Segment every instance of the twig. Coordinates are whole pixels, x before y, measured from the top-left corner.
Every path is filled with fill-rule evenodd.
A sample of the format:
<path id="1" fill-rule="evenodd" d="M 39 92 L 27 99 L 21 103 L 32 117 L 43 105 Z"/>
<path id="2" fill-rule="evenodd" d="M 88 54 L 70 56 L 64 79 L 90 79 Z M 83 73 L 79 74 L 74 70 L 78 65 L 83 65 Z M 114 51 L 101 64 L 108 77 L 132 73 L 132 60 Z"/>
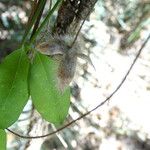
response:
<path id="1" fill-rule="evenodd" d="M 29 29 L 32 25 L 32 22 L 33 16 L 36 11 L 37 5 L 38 7 L 38 2 L 37 1 L 39 0 L 35 0 L 34 2 L 33 0 L 32 8 L 28 21 L 24 35 L 23 40 L 22 38 L 22 43 L 24 43 L 27 33 L 28 35 Z"/>
<path id="2" fill-rule="evenodd" d="M 72 48 L 75 43 L 80 32 L 87 18 L 91 12 L 90 10 L 89 12 L 83 21 L 74 39 L 72 43 L 69 47 Z"/>
<path id="3" fill-rule="evenodd" d="M 61 127 L 54 131 L 44 135 L 36 136 L 27 136 L 21 135 L 7 128 L 8 131 L 17 136 L 21 138 L 32 139 L 43 138 L 49 136 L 50 136 L 59 132 L 73 124 L 79 120 L 80 120 L 88 115 L 103 105 L 107 102 L 109 101 L 109 99 L 113 97 L 121 87 L 125 81 L 132 69 L 140 55 L 143 49 L 147 43 L 150 38 L 150 33 L 149 35 L 145 41 L 142 45 L 137 54 L 135 58 L 132 63 L 127 72 L 120 83 L 114 91 L 103 101 L 98 105 L 89 111 L 85 113 L 76 119 L 72 121 L 69 123 L 68 123 L 62 127 Z"/>
<path id="4" fill-rule="evenodd" d="M 45 0 L 42 8 L 41 8 L 39 16 L 38 16 L 34 25 L 34 26 L 30 39 L 32 38 L 32 37 L 35 33 L 39 25 L 42 15 L 46 2 L 46 0 Z M 37 5 L 40 5 L 40 1 L 39 1 Z M 38 7 L 37 6 L 37 8 L 38 8 Z"/>
<path id="5" fill-rule="evenodd" d="M 51 16 L 58 6 L 62 1 L 63 0 L 57 0 L 57 1 L 53 7 L 53 8 L 49 10 L 47 15 L 43 21 L 40 26 L 32 37 L 30 41 L 31 43 L 34 42 L 34 41 L 39 33 L 40 33 L 43 28 Z"/>

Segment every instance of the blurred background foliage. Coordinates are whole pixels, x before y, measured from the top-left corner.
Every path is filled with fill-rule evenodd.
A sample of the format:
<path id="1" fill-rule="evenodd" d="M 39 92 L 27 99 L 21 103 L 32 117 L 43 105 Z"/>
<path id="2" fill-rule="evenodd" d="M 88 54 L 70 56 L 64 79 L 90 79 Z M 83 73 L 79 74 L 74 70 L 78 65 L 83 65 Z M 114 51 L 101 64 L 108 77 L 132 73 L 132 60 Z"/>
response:
<path id="1" fill-rule="evenodd" d="M 148 0 L 106 0 L 102 0 L 98 2 L 99 8 L 98 6 L 99 11 L 99 15 L 101 20 L 109 26 L 114 27 L 118 30 L 118 32 L 123 34 L 122 39 L 120 44 L 120 48 L 123 49 L 128 48 L 126 47 L 132 46 L 135 41 L 140 38 L 140 36 L 141 30 L 149 24 L 150 24 L 150 1 Z"/>
<path id="2" fill-rule="evenodd" d="M 97 13 L 97 19 L 99 19 L 103 21 L 106 25 L 116 28 L 123 36 L 120 45 L 120 49 L 124 49 L 130 46 L 139 38 L 140 38 L 140 33 L 143 28 L 147 26 L 146 25 L 150 23 L 150 19 L 148 19 L 150 15 L 150 1 L 148 0 L 123 0 L 125 1 L 119 0 L 99 0 L 97 3 L 98 7 L 97 5 L 95 12 Z M 32 4 L 32 1 L 28 0 L 1 0 L 0 3 L 0 42 L 1 48 L 0 46 L 1 53 L 5 48 L 5 51 L 11 51 L 11 50 L 16 48 L 22 37 L 24 32 L 25 26 L 27 24 L 28 16 L 29 16 Z"/>
<path id="3" fill-rule="evenodd" d="M 5 56 L 7 54 L 14 50 L 18 47 L 20 41 L 21 41 L 28 19 L 28 17 L 30 13 L 31 5 L 31 1 L 27 0 L 0 0 L 0 58 Z"/>

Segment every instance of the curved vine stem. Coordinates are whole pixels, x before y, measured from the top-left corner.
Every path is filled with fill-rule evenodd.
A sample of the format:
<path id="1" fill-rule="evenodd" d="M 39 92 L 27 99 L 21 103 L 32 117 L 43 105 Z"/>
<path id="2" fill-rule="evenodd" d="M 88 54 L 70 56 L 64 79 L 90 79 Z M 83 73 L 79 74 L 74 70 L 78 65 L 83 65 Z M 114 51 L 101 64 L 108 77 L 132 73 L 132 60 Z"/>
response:
<path id="1" fill-rule="evenodd" d="M 50 136 L 57 133 L 57 132 L 61 131 L 66 128 L 73 124 L 79 120 L 80 120 L 88 115 L 103 105 L 111 99 L 117 92 L 121 87 L 125 81 L 132 69 L 140 55 L 143 49 L 147 43 L 150 38 L 150 33 L 149 35 L 145 41 L 142 45 L 140 49 L 139 49 L 137 54 L 132 63 L 127 72 L 123 78 L 120 83 L 112 93 L 103 101 L 98 105 L 92 109 L 82 115 L 76 119 L 70 122 L 54 131 L 44 135 L 36 136 L 27 136 L 21 135 L 7 128 L 8 131 L 17 136 L 21 138 L 30 139 L 44 138 L 45 137 Z"/>

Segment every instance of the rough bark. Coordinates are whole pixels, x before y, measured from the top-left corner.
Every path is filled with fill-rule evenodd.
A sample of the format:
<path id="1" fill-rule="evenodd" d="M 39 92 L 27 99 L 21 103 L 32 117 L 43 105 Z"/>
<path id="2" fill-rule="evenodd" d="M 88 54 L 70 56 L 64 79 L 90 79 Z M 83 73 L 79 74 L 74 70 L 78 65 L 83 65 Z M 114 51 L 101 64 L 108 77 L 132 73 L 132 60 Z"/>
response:
<path id="1" fill-rule="evenodd" d="M 89 13 L 90 12 L 93 10 L 94 6 L 97 1 L 98 0 L 64 0 L 62 3 L 62 4 L 58 11 L 58 16 L 55 24 L 55 28 L 54 33 L 56 33 L 60 35 L 66 34 L 71 33 L 69 34 L 75 33 L 76 30 L 81 20 L 85 19 Z"/>

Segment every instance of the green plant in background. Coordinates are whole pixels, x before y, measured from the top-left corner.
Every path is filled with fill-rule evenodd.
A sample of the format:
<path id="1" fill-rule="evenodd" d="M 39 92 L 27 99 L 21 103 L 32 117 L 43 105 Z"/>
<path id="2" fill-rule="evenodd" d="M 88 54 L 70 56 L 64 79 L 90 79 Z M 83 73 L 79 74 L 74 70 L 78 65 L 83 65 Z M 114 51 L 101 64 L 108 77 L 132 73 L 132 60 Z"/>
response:
<path id="1" fill-rule="evenodd" d="M 28 89 L 27 80 L 28 76 L 29 64 L 28 58 L 23 48 L 18 50 L 17 50 L 12 53 L 6 57 L 0 66 L 0 115 L 0 128 L 3 129 L 4 129 L 9 126 L 16 121 L 22 110 L 28 99 Z"/>
<path id="2" fill-rule="evenodd" d="M 30 95 L 36 108 L 42 116 L 44 118 L 48 121 L 55 124 L 59 124 L 63 122 L 68 112 L 69 107 L 70 103 L 70 90 L 68 86 L 64 91 L 60 91 L 57 85 L 57 73 L 58 63 L 46 56 L 39 53 L 34 49 L 34 45 L 36 38 L 40 33 L 43 28 L 53 13 L 61 2 L 61 0 L 59 0 L 55 3 L 54 7 L 50 10 L 40 26 L 29 39 L 32 28 L 36 21 L 42 9 L 45 4 L 46 0 L 44 0 L 39 2 L 39 8 L 34 15 L 27 28 L 22 41 L 21 47 L 6 57 L 0 65 L 0 138 L 1 136 L 0 145 L 1 149 L 5 149 L 6 141 L 4 129 L 11 125 L 17 120 L 23 109 L 28 100 Z M 29 56 L 30 53 L 34 53 L 34 57 L 30 60 Z"/>
<path id="3" fill-rule="evenodd" d="M 146 19 L 148 20 L 145 20 L 139 24 L 136 28 L 129 36 L 127 40 L 127 41 L 129 44 L 136 41 L 140 36 L 140 35 L 142 28 L 143 28 L 149 24 L 150 24 L 150 19 Z"/>

